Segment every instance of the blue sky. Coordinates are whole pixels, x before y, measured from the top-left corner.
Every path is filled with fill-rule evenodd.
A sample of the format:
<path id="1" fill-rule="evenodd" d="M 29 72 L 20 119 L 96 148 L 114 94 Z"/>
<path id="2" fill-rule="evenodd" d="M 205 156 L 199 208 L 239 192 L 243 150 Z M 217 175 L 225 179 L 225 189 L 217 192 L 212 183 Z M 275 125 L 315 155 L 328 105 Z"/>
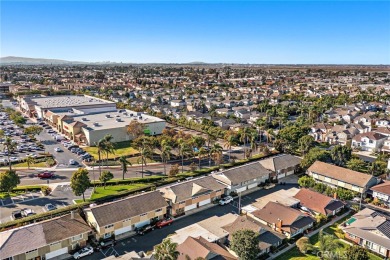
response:
<path id="1" fill-rule="evenodd" d="M 15 56 L 62 59 L 80 61 L 153 62 L 190 62 L 195 61 L 237 63 L 282 64 L 390 64 L 390 1 L 347 1 L 343 2 L 331 1 L 326 2 L 316 1 L 220 1 L 212 2 L 206 1 L 166 2 L 116 1 L 112 2 L 98 1 L 71 1 L 67 2 L 53 1 L 1 1 L 1 56 Z"/>

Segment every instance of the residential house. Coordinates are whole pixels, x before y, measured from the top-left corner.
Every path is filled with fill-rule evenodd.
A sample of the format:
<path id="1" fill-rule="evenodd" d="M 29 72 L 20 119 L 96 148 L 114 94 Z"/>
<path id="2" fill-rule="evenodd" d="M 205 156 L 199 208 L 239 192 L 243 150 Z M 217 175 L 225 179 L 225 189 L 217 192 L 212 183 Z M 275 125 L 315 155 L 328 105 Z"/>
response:
<path id="1" fill-rule="evenodd" d="M 371 175 L 355 171 L 349 169 L 326 163 L 320 161 L 316 161 L 308 168 L 307 173 L 309 176 L 313 177 L 315 181 L 323 183 L 333 188 L 341 187 L 356 192 L 361 193 L 365 193 L 368 189 L 377 184 L 377 179 Z"/>
<path id="2" fill-rule="evenodd" d="M 171 107 L 184 107 L 186 106 L 186 102 L 183 100 L 171 100 L 170 103 Z"/>
<path id="3" fill-rule="evenodd" d="M 188 211 L 210 204 L 213 201 L 221 197 L 225 192 L 226 185 L 220 183 L 210 176 L 199 178 L 192 180 L 175 184 L 167 187 L 161 188 L 160 191 L 163 197 L 167 200 L 170 207 L 170 214 L 174 216 L 184 214 Z"/>
<path id="4" fill-rule="evenodd" d="M 187 237 L 187 239 L 177 247 L 177 251 L 180 253 L 177 259 L 180 260 L 196 259 L 200 257 L 201 259 L 210 260 L 234 260 L 239 259 L 228 251 L 216 243 L 213 243 L 208 241 L 202 237 L 196 237 L 198 238 L 191 237 Z"/>
<path id="5" fill-rule="evenodd" d="M 265 168 L 258 162 L 254 162 L 222 171 L 212 174 L 212 177 L 216 179 L 219 182 L 227 186 L 227 193 L 234 192 L 242 192 L 256 188 L 259 184 L 264 183 L 270 178 L 271 171 Z"/>
<path id="6" fill-rule="evenodd" d="M 266 205 L 270 202 L 275 202 L 283 205 L 286 206 L 294 208 L 298 208 L 299 203 L 300 201 L 294 197 L 299 191 L 299 189 L 294 187 L 287 190 L 283 189 L 274 192 L 264 196 L 262 196 L 256 199 L 256 201 L 249 205 L 245 206 L 242 208 L 243 212 L 248 212 L 250 213 L 256 210 L 262 209 Z"/>
<path id="7" fill-rule="evenodd" d="M 299 200 L 300 207 L 303 209 L 315 214 L 321 214 L 327 216 L 333 216 L 344 208 L 344 203 L 338 200 L 308 189 L 303 188 L 293 197 Z"/>
<path id="8" fill-rule="evenodd" d="M 259 161 L 260 166 L 261 165 L 265 168 L 271 171 L 271 177 L 275 177 L 276 179 L 280 179 L 287 176 L 294 174 L 297 170 L 299 170 L 300 163 L 302 159 L 296 156 L 295 156 L 288 154 L 282 154 L 280 155 L 279 155 L 262 160 Z"/>
<path id="9" fill-rule="evenodd" d="M 385 141 L 381 149 L 382 152 L 390 153 L 390 139 L 389 139 Z"/>
<path id="10" fill-rule="evenodd" d="M 345 223 L 342 227 L 342 229 L 345 234 L 345 238 L 371 251 L 381 255 L 385 258 L 390 257 L 390 221 L 387 216 L 368 208 L 366 208 L 359 212 L 358 212 L 349 219 Z"/>
<path id="11" fill-rule="evenodd" d="M 235 124 L 235 120 L 234 120 L 230 118 L 220 118 L 214 121 L 214 125 L 216 125 L 220 127 L 224 130 L 230 129 L 228 128 L 233 124 Z"/>
<path id="12" fill-rule="evenodd" d="M 85 246 L 88 239 L 88 236 L 92 231 L 79 214 L 72 212 L 71 214 L 65 215 L 40 222 L 1 232 L 0 235 L 0 259 L 9 260 L 46 259 L 55 259 L 61 256 L 68 255 L 69 252 L 76 249 L 76 248 Z"/>
<path id="13" fill-rule="evenodd" d="M 248 215 L 263 224 L 283 234 L 288 238 L 290 238 L 302 233 L 311 228 L 312 228 L 315 221 L 314 219 L 302 213 L 298 210 L 291 208 L 275 202 L 269 202 L 261 209 L 253 212 Z"/>
<path id="14" fill-rule="evenodd" d="M 373 198 L 377 198 L 380 201 L 386 203 L 386 205 L 390 205 L 390 181 L 386 181 L 383 183 L 379 184 L 372 187 L 371 188 Z"/>
<path id="15" fill-rule="evenodd" d="M 261 251 L 261 254 L 268 253 L 270 252 L 272 247 L 276 248 L 282 245 L 285 236 L 275 231 L 271 228 L 266 225 L 259 222 L 247 216 L 238 216 L 236 220 L 230 224 L 223 227 L 222 228 L 226 230 L 229 234 L 228 238 L 230 241 L 232 234 L 240 230 L 251 230 L 259 234 L 258 238 L 259 242 L 259 247 Z"/>
<path id="16" fill-rule="evenodd" d="M 98 238 L 108 238 L 114 235 L 123 237 L 131 234 L 134 229 L 144 226 L 155 220 L 162 219 L 167 212 L 167 208 L 168 204 L 158 191 L 154 191 L 152 192 L 144 193 L 130 197 L 115 201 L 99 205 L 94 205 L 91 207 L 84 210 L 86 217 L 87 223 L 96 230 Z"/>
<path id="17" fill-rule="evenodd" d="M 331 125 L 324 123 L 315 123 L 312 127 L 311 125 L 311 130 L 310 135 L 314 137 L 315 141 L 326 142 L 326 136 L 330 131 L 332 127 Z"/>
<path id="18" fill-rule="evenodd" d="M 379 133 L 373 132 L 369 132 L 367 133 L 359 134 L 353 137 L 351 146 L 362 150 L 365 151 L 373 151 L 371 152 L 380 151 L 384 143 L 387 139 L 388 137 Z"/>
<path id="19" fill-rule="evenodd" d="M 239 109 L 235 111 L 234 114 L 236 117 L 241 119 L 242 120 L 246 120 L 250 118 L 250 111 L 249 111 L 246 109 Z"/>

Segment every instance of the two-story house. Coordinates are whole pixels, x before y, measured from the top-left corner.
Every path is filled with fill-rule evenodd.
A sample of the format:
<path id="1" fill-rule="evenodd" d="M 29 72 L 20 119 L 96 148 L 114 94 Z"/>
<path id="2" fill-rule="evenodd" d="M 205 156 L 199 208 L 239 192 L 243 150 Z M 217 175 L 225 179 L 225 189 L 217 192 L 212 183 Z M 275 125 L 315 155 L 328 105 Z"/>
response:
<path id="1" fill-rule="evenodd" d="M 280 179 L 282 178 L 293 174 L 299 169 L 300 163 L 302 159 L 296 156 L 295 156 L 288 154 L 283 154 L 279 155 L 262 160 L 259 161 L 260 165 L 269 170 L 272 172 L 271 175 L 272 178 Z"/>
<path id="2" fill-rule="evenodd" d="M 308 168 L 307 173 L 310 176 L 317 182 L 323 183 L 333 188 L 341 187 L 356 192 L 361 193 L 365 193 L 368 189 L 377 184 L 377 179 L 371 175 L 355 171 L 349 169 L 326 163 L 320 161 L 316 161 Z"/>
<path id="3" fill-rule="evenodd" d="M 154 191 L 152 192 L 144 193 L 130 197 L 115 201 L 99 205 L 94 205 L 91 207 L 84 210 L 86 217 L 87 223 L 96 230 L 96 236 L 99 238 L 108 238 L 114 236 L 125 236 L 130 235 L 133 230 L 149 224 L 153 221 L 163 218 L 167 211 L 168 204 L 158 191 Z"/>
<path id="4" fill-rule="evenodd" d="M 251 163 L 229 169 L 219 172 L 212 174 L 212 177 L 216 179 L 219 182 L 227 186 L 227 193 L 234 192 L 238 193 L 256 188 L 259 184 L 264 183 L 270 178 L 271 171 L 265 168 L 258 162 Z"/>
<path id="5" fill-rule="evenodd" d="M 373 132 L 366 132 L 368 133 L 359 134 L 353 137 L 351 146 L 355 148 L 358 148 L 364 151 L 371 151 L 375 152 L 376 151 L 380 151 L 384 143 L 387 139 L 388 137 L 379 133 Z"/>
<path id="6" fill-rule="evenodd" d="M 13 229 L 1 232 L 0 235 L 0 259 L 9 260 L 45 259 L 58 259 L 68 254 L 71 250 L 75 250 L 76 248 L 85 246 L 88 239 L 88 234 L 92 232 L 91 228 L 84 221 L 79 214 L 73 212 L 70 214 Z"/>
<path id="7" fill-rule="evenodd" d="M 390 205 L 390 182 L 388 181 L 384 181 L 386 182 L 371 187 L 372 195 L 373 197 L 378 199 L 378 200 L 387 204 L 388 205 Z"/>
<path id="8" fill-rule="evenodd" d="M 160 189 L 162 196 L 167 200 L 170 207 L 170 214 L 174 216 L 184 214 L 189 211 L 206 205 L 219 198 L 225 193 L 226 186 L 218 182 L 213 178 L 209 176 L 199 178 L 192 180 L 179 183 L 166 187 Z"/>
<path id="9" fill-rule="evenodd" d="M 249 215 L 261 223 L 270 227 L 274 230 L 284 234 L 288 239 L 302 233 L 311 228 L 312 228 L 315 221 L 313 218 L 308 216 L 300 211 L 283 205 L 275 202 L 268 202 L 262 209 L 251 212 Z"/>

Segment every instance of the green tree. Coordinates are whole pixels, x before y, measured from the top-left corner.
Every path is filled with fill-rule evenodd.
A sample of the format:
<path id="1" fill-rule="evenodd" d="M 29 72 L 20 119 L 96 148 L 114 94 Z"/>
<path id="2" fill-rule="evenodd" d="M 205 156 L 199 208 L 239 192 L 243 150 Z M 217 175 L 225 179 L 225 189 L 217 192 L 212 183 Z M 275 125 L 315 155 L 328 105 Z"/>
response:
<path id="1" fill-rule="evenodd" d="M 147 164 L 147 160 L 151 158 L 152 156 L 152 151 L 150 147 L 146 144 L 138 150 L 140 155 L 137 161 L 139 165 L 140 163 L 141 165 L 141 171 L 142 179 L 144 176 L 144 165 L 146 168 Z"/>
<path id="2" fill-rule="evenodd" d="M 240 143 L 241 141 L 243 143 L 243 147 L 245 159 L 247 158 L 246 155 L 246 151 L 247 147 L 246 146 L 248 139 L 250 136 L 250 129 L 247 127 L 245 127 L 241 130 L 240 135 Z"/>
<path id="3" fill-rule="evenodd" d="M 99 166 L 99 175 L 101 175 L 102 160 L 101 156 L 104 151 L 106 150 L 105 146 L 106 144 L 104 140 L 105 139 L 101 139 L 96 143 L 95 144 L 96 148 L 97 147 L 98 156 Z"/>
<path id="4" fill-rule="evenodd" d="M 301 253 L 306 254 L 306 252 L 312 248 L 312 246 L 310 242 L 308 237 L 300 237 L 302 238 L 298 239 L 296 243 L 297 247 Z"/>
<path id="5" fill-rule="evenodd" d="M 228 149 L 229 151 L 229 162 L 231 159 L 231 152 L 232 146 L 236 144 L 236 141 L 234 133 L 231 131 L 227 131 L 225 135 L 224 136 L 224 147 Z"/>
<path id="6" fill-rule="evenodd" d="M 30 165 L 35 163 L 35 158 L 29 155 L 30 156 L 27 156 L 25 160 L 27 164 L 28 168 L 29 169 L 30 169 Z"/>
<path id="7" fill-rule="evenodd" d="M 216 164 L 220 165 L 222 158 L 222 153 L 223 149 L 218 143 L 214 143 L 210 150 L 210 155 L 213 159 Z"/>
<path id="8" fill-rule="evenodd" d="M 29 137 L 34 137 L 40 134 L 43 130 L 43 128 L 37 125 L 34 125 L 24 128 L 24 132 L 25 134 L 31 136 Z"/>
<path id="9" fill-rule="evenodd" d="M 192 150 L 188 142 L 183 139 L 180 138 L 178 141 L 179 154 L 181 157 L 181 171 L 183 174 L 184 170 L 184 157 L 188 156 L 188 155 L 192 154 Z"/>
<path id="10" fill-rule="evenodd" d="M 83 197 L 83 201 L 85 201 L 85 197 L 84 195 L 85 191 L 89 188 L 91 184 L 88 174 L 88 170 L 84 168 L 80 168 L 72 174 L 71 179 L 71 183 L 70 185 L 75 195 L 78 196 L 82 195 Z"/>
<path id="11" fill-rule="evenodd" d="M 133 137 L 133 139 L 135 139 L 143 135 L 144 135 L 144 125 L 137 120 L 132 120 L 128 126 L 127 127 L 127 133 Z"/>
<path id="12" fill-rule="evenodd" d="M 10 156 L 15 150 L 17 146 L 17 144 L 14 140 L 9 137 L 6 137 L 4 143 L 3 141 L 3 146 L 6 148 L 8 161 L 9 169 L 9 171 L 12 171 L 12 164 L 10 160 Z"/>
<path id="13" fill-rule="evenodd" d="M 103 151 L 106 155 L 106 163 L 108 167 L 108 160 L 109 154 L 115 154 L 115 147 L 113 141 L 113 136 L 110 134 L 106 134 L 103 138 L 103 143 L 104 143 L 103 147 Z"/>
<path id="14" fill-rule="evenodd" d="M 360 246 L 356 245 L 352 245 L 347 248 L 345 252 L 346 258 L 348 260 L 369 260 L 370 258 L 366 249 Z"/>
<path id="15" fill-rule="evenodd" d="M 315 183 L 315 181 L 312 177 L 308 176 L 305 175 L 305 176 L 300 177 L 298 180 L 298 184 L 302 187 L 309 188 L 314 187 Z"/>
<path id="16" fill-rule="evenodd" d="M 258 234 L 251 230 L 244 229 L 234 232 L 232 235 L 231 245 L 231 249 L 238 255 L 241 260 L 250 260 L 257 259 L 257 257 L 260 252 L 259 245 Z"/>
<path id="17" fill-rule="evenodd" d="M 348 168 L 355 171 L 361 171 L 366 167 L 366 163 L 362 160 L 357 158 L 351 158 L 346 164 L 347 168 Z"/>
<path id="18" fill-rule="evenodd" d="M 12 170 L 8 170 L 0 174 L 0 189 L 1 191 L 9 193 L 10 192 L 15 188 L 16 188 L 19 183 L 20 185 L 20 178 L 16 173 L 16 172 Z"/>
<path id="19" fill-rule="evenodd" d="M 45 163 L 47 167 L 51 167 L 55 165 L 56 162 L 55 161 L 52 157 L 48 157 L 45 161 Z"/>
<path id="20" fill-rule="evenodd" d="M 127 160 L 126 156 L 121 156 L 118 161 L 119 161 L 121 167 L 122 173 L 122 179 L 124 180 L 125 175 L 127 172 L 128 171 L 127 166 L 129 165 L 131 166 L 132 164 Z"/>
<path id="21" fill-rule="evenodd" d="M 170 169 L 168 173 L 169 178 L 170 177 L 173 177 L 177 175 L 179 172 L 179 164 L 173 164 Z"/>
<path id="22" fill-rule="evenodd" d="M 169 238 L 165 238 L 162 242 L 162 243 L 154 247 L 154 257 L 158 260 L 177 260 L 180 254 L 177 250 L 177 243 L 171 242 L 173 241 Z"/>
<path id="23" fill-rule="evenodd" d="M 314 137 L 309 135 L 304 135 L 306 136 L 302 136 L 298 141 L 299 150 L 302 152 L 302 155 L 305 155 L 310 149 L 314 147 L 315 143 Z"/>
<path id="24" fill-rule="evenodd" d="M 198 158 L 199 168 L 201 168 L 201 160 L 207 156 L 208 155 L 208 151 L 203 147 L 201 147 L 198 152 Z"/>
<path id="25" fill-rule="evenodd" d="M 297 150 L 298 146 L 298 140 L 309 132 L 309 128 L 307 127 L 302 127 L 293 125 L 291 126 L 287 126 L 283 128 L 278 132 L 277 139 L 282 140 L 285 144 L 285 148 L 289 151 L 293 151 Z"/>
<path id="26" fill-rule="evenodd" d="M 352 153 L 352 149 L 346 146 L 339 145 L 335 145 L 330 152 L 331 157 L 334 163 L 339 166 L 345 166 L 348 160 L 349 161 L 351 159 Z"/>
<path id="27" fill-rule="evenodd" d="M 311 149 L 310 149 L 308 153 L 306 154 L 305 155 L 300 164 L 301 168 L 305 170 L 311 166 L 314 162 L 318 160 L 321 161 L 326 162 L 330 160 L 330 156 L 328 152 L 325 150 L 316 147 Z"/>
<path id="28" fill-rule="evenodd" d="M 327 252 L 332 252 L 336 251 L 339 247 L 340 246 L 340 242 L 332 235 L 325 235 L 323 234 L 323 230 L 321 229 L 319 233 L 318 246 L 319 250 L 321 253 L 322 259 L 326 257 L 327 256 Z"/>
<path id="29" fill-rule="evenodd" d="M 106 183 L 112 179 L 113 179 L 114 176 L 113 175 L 110 171 L 103 171 L 101 175 L 100 174 L 99 179 L 104 185 L 104 190 L 106 187 Z"/>

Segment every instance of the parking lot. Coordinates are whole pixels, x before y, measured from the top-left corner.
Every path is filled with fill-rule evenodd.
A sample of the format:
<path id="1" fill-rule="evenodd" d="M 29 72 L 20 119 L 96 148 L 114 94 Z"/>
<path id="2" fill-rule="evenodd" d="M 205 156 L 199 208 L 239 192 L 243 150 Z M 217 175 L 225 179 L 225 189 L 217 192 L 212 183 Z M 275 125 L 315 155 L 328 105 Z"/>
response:
<path id="1" fill-rule="evenodd" d="M 44 196 L 39 192 L 32 194 L 18 196 L 18 198 L 12 200 L 8 199 L 0 202 L 9 205 L 0 205 L 0 223 L 4 223 L 12 220 L 11 216 L 13 211 L 21 210 L 26 208 L 30 209 L 37 214 L 47 212 L 45 205 L 49 203 L 53 205 L 57 208 L 59 208 L 74 204 L 73 200 L 82 199 L 82 196 L 75 196 L 69 184 L 65 184 L 61 185 L 57 185 L 49 196 Z M 85 198 L 88 199 L 92 195 L 93 189 L 92 187 L 85 192 Z"/>

